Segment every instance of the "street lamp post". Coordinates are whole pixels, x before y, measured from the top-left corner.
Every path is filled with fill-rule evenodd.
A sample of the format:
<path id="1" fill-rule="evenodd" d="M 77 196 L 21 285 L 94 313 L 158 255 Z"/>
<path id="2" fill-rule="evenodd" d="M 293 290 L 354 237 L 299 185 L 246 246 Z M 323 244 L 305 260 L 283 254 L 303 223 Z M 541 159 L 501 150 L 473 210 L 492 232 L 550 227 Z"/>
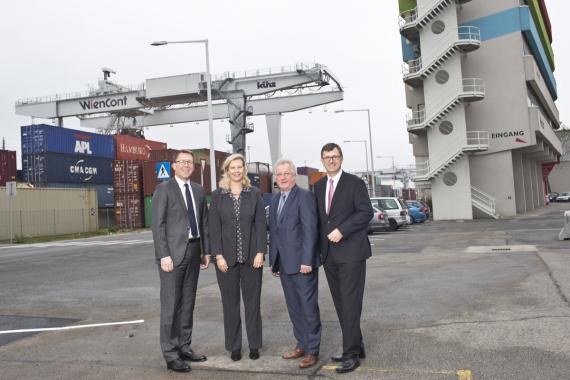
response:
<path id="1" fill-rule="evenodd" d="M 208 39 L 204 39 L 202 40 L 167 41 L 156 41 L 151 43 L 152 46 L 160 46 L 170 44 L 188 44 L 203 43 L 205 47 L 206 70 L 207 92 L 207 105 L 209 129 L 210 170 L 211 182 L 211 191 L 213 191 L 217 188 L 216 175 L 216 170 L 214 143 L 213 118 L 212 98 L 211 91 L 211 78 L 209 62 L 209 48 Z"/>
<path id="2" fill-rule="evenodd" d="M 372 195 L 374 198 L 376 194 L 375 191 L 375 176 L 373 148 L 372 139 L 371 126 L 370 113 L 370 109 L 343 109 L 339 110 L 335 110 L 334 113 L 347 112 L 367 112 L 368 119 L 368 123 L 369 141 L 368 139 L 370 150 L 370 161 L 372 173 Z"/>
<path id="3" fill-rule="evenodd" d="M 368 160 L 368 156 L 367 141 L 365 140 L 345 140 L 344 143 L 363 143 L 365 148 L 366 166 L 366 171 L 368 178 L 370 175 Z"/>

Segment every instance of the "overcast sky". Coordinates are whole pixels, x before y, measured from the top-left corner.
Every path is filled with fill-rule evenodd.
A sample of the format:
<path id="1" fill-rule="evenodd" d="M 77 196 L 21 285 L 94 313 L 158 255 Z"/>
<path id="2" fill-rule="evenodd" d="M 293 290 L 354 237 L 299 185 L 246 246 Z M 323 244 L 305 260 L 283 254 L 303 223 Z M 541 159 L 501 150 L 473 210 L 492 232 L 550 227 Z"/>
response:
<path id="1" fill-rule="evenodd" d="M 343 145 L 346 170 L 364 170 L 364 146 L 356 143 L 342 144 L 343 140 L 369 139 L 366 113 L 334 114 L 334 109 L 371 108 L 374 156 L 394 156 L 396 165 L 412 163 L 413 157 L 404 123 L 405 103 L 401 71 L 401 51 L 397 20 L 397 0 L 270 0 L 215 0 L 199 1 L 101 0 L 89 2 L 65 0 L 20 0 L 7 2 L 0 14 L 0 45 L 2 49 L 2 69 L 0 73 L 0 135 L 6 138 L 6 148 L 20 152 L 20 126 L 30 124 L 31 118 L 15 115 L 14 102 L 22 98 L 88 90 L 102 76 L 100 67 L 110 67 L 118 72 L 111 80 L 124 85 L 142 83 L 147 78 L 205 71 L 203 45 L 175 45 L 152 47 L 148 43 L 157 40 L 209 39 L 212 75 L 224 72 L 289 65 L 299 62 L 317 62 L 328 66 L 345 88 L 344 101 L 315 109 L 286 114 L 282 121 L 282 153 L 300 165 L 319 167 L 319 148 L 326 142 L 335 141 Z M 565 46 L 570 46 L 570 34 L 563 26 L 563 19 L 569 14 L 570 6 L 566 0 L 547 0 L 553 32 L 559 98 L 557 102 L 562 121 L 568 120 L 567 111 L 570 105 L 570 54 Z M 148 128 L 146 138 L 167 142 L 171 148 L 202 148 L 208 145 L 207 122 Z M 264 117 L 254 117 L 255 133 L 247 135 L 252 161 L 268 162 L 270 158 Z M 225 140 L 229 125 L 215 120 L 215 145 L 218 150 L 231 149 Z M 375 158 L 375 169 L 391 166 L 391 158 Z M 65 127 L 78 128 L 78 120 L 67 118 Z"/>

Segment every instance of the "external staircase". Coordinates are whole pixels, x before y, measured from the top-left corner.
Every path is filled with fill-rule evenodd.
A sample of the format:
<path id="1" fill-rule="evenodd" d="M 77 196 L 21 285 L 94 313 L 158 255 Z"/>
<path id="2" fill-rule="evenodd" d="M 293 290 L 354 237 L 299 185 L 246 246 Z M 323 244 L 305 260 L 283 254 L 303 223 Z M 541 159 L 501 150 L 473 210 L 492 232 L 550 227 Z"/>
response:
<path id="1" fill-rule="evenodd" d="M 418 86 L 427 77 L 434 72 L 440 67 L 457 52 L 468 52 L 473 51 L 479 48 L 481 43 L 480 30 L 478 27 L 470 26 L 460 26 L 456 32 L 448 33 L 443 39 L 436 49 L 434 49 L 437 53 L 424 55 L 416 59 L 405 62 L 402 67 L 403 78 L 406 83 L 412 86 Z"/>
<path id="2" fill-rule="evenodd" d="M 471 185 L 471 196 L 472 206 L 487 215 L 495 219 L 500 219 L 501 216 L 496 212 L 496 202 L 495 198 L 481 190 Z"/>
<path id="3" fill-rule="evenodd" d="M 400 33 L 405 36 L 417 33 L 421 29 L 432 21 L 450 5 L 455 1 L 453 0 L 432 0 L 423 5 L 400 13 L 399 18 L 399 23 Z M 455 0 L 456 3 L 464 3 L 471 0 Z"/>

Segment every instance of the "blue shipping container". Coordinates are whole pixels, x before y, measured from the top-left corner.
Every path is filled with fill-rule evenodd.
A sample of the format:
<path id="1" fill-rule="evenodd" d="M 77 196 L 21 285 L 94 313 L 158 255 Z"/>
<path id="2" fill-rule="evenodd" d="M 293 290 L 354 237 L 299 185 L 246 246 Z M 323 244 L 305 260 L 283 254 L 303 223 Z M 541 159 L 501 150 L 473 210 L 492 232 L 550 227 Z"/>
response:
<path id="1" fill-rule="evenodd" d="M 70 155 L 51 153 L 29 155 L 31 154 L 22 154 L 22 169 L 24 181 L 40 185 L 52 182 L 62 183 L 105 184 L 112 183 L 113 179 L 112 164 L 113 160 L 105 158 L 91 157 L 76 155 Z"/>
<path id="2" fill-rule="evenodd" d="M 44 187 L 53 188 L 93 188 L 97 191 L 98 197 L 98 207 L 101 208 L 110 207 L 114 207 L 114 195 L 113 184 L 87 184 L 65 183 L 47 183 Z"/>
<path id="3" fill-rule="evenodd" d="M 87 132 L 42 124 L 25 126 L 21 126 L 21 136 L 22 154 L 60 153 L 67 154 L 75 154 L 87 156 L 98 157 L 115 158 L 115 141 L 113 136 L 99 134 Z"/>

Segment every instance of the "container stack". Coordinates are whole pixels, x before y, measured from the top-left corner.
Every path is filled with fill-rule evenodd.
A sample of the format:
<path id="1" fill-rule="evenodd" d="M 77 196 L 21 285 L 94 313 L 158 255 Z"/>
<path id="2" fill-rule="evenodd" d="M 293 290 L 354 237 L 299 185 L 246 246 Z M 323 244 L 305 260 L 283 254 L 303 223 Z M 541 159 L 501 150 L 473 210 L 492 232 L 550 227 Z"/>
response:
<path id="1" fill-rule="evenodd" d="M 6 182 L 12 181 L 16 180 L 17 171 L 16 162 L 16 151 L 0 150 L 0 187 L 6 186 Z"/>
<path id="2" fill-rule="evenodd" d="M 22 162 L 22 173 L 23 179 L 37 187 L 68 188 L 94 188 L 98 195 L 98 208 L 113 207 L 112 162 L 115 156 L 115 143 L 112 136 L 103 135 L 43 124 L 21 126 Z"/>
<path id="3" fill-rule="evenodd" d="M 116 225 L 122 228 L 140 228 L 145 226 L 144 182 L 144 169 L 154 165 L 149 161 L 154 151 L 162 151 L 167 150 L 167 144 L 138 137 L 127 135 L 115 135 L 116 149 L 116 159 L 113 163 L 113 185 L 115 193 L 115 219 Z"/>

